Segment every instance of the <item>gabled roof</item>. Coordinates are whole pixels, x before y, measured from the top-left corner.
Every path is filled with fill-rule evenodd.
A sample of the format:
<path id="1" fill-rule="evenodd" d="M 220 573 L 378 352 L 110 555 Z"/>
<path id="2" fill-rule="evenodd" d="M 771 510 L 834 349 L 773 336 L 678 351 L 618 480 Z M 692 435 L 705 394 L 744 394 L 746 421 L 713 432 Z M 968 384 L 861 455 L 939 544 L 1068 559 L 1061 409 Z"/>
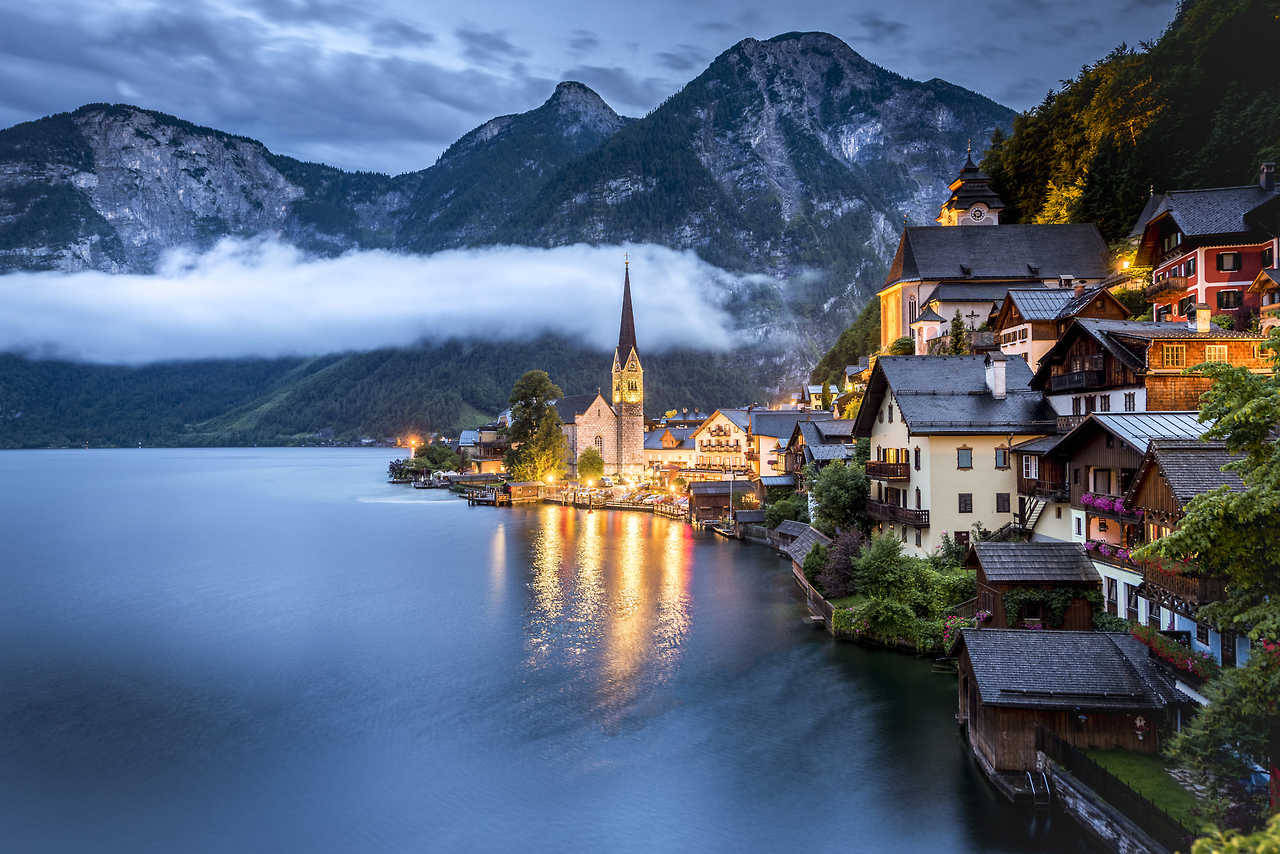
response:
<path id="1" fill-rule="evenodd" d="M 885 285 L 900 281 L 991 278 L 1020 281 L 1030 278 L 1054 278 L 1065 275 L 1088 279 L 1105 277 L 1109 269 L 1106 244 L 1096 226 L 1089 224 L 1009 225 L 989 226 L 919 226 L 905 228 Z"/>
<path id="2" fill-rule="evenodd" d="M 802 564 L 815 544 L 829 545 L 831 540 L 823 534 L 810 526 L 806 525 L 804 530 L 797 535 L 794 540 L 785 546 L 784 550 L 795 563 Z"/>
<path id="3" fill-rule="evenodd" d="M 1236 471 L 1223 471 L 1224 466 L 1241 458 L 1229 453 L 1222 442 L 1156 439 L 1151 442 L 1143 461 L 1127 495 L 1127 500 L 1132 501 L 1137 495 L 1141 483 L 1158 469 L 1164 477 L 1180 507 L 1184 508 L 1196 496 L 1225 485 L 1233 491 L 1242 491 L 1246 487 Z"/>
<path id="4" fill-rule="evenodd" d="M 475 446 L 479 441 L 479 430 L 462 430 L 459 435 L 459 446 Z"/>
<path id="5" fill-rule="evenodd" d="M 603 400 L 603 394 L 597 393 L 566 396 L 553 403 L 563 424 L 572 424 L 575 420 L 576 416 L 586 412 L 598 397 Z M 612 406 L 605 400 L 604 404 L 612 410 Z"/>
<path id="6" fill-rule="evenodd" d="M 853 440 L 854 421 L 847 419 L 812 419 L 813 428 L 822 441 L 826 443 L 834 442 L 847 443 Z"/>
<path id="7" fill-rule="evenodd" d="M 758 478 L 759 483 L 766 488 L 779 487 L 794 486 L 796 481 L 795 476 L 787 473 L 782 475 L 763 475 Z"/>
<path id="8" fill-rule="evenodd" d="M 993 582 L 1085 582 L 1100 583 L 1100 577 L 1082 544 L 1067 542 L 1030 542 L 1026 543 L 981 541 L 971 546 L 971 556 L 975 557 L 987 579 Z"/>
<path id="9" fill-rule="evenodd" d="M 947 322 L 933 309 L 931 304 L 926 304 L 925 308 L 909 325 L 913 326 L 918 323 L 935 322 Z"/>
<path id="10" fill-rule="evenodd" d="M 994 327 L 998 332 L 1005 324 L 1005 316 L 1010 307 L 1016 308 L 1023 321 L 1059 321 L 1075 316 L 1097 300 L 1112 301 L 1123 310 L 1123 305 L 1104 287 L 1088 287 L 1077 295 L 1073 288 L 1044 288 L 1034 289 L 1022 288 L 1010 289 L 1005 303 Z"/>
<path id="11" fill-rule="evenodd" d="M 1198 440 L 1209 426 L 1199 421 L 1197 411 L 1170 411 L 1169 412 L 1093 413 L 1060 439 L 1055 449 L 1058 454 L 1068 454 L 1099 431 L 1110 433 L 1138 454 L 1145 454 L 1152 439 L 1169 439 Z"/>
<path id="12" fill-rule="evenodd" d="M 1131 232 L 1130 237 L 1141 236 L 1148 225 L 1160 217 L 1168 215 L 1183 235 L 1189 237 L 1220 235 L 1249 234 L 1254 230 L 1246 220 L 1247 213 L 1276 197 L 1276 190 L 1267 191 L 1258 184 L 1230 187 L 1171 191 L 1151 197 Z"/>
<path id="13" fill-rule="evenodd" d="M 963 629 L 961 639 L 972 663 L 975 683 L 984 705 L 1030 708 L 1133 710 L 1162 709 L 1178 698 L 1172 683 L 1155 666 L 1145 645 L 1127 633 L 982 629 Z"/>
<path id="14" fill-rule="evenodd" d="M 869 437 L 886 394 L 892 394 L 910 433 L 916 435 L 949 434 L 963 435 L 970 434 L 1051 433 L 1056 429 L 1056 416 L 1041 395 L 1027 387 L 1032 375 L 1023 356 L 1011 356 L 1006 359 L 1006 397 L 993 398 L 986 384 L 986 356 L 886 356 L 878 359 L 867 391 L 854 422 L 854 435 Z"/>
<path id="15" fill-rule="evenodd" d="M 719 481 L 696 481 L 689 484 L 688 488 L 691 495 L 728 495 L 732 491 L 742 493 L 751 490 L 750 484 L 745 481 L 735 481 L 723 480 Z"/>
<path id="16" fill-rule="evenodd" d="M 808 530 L 810 526 L 807 523 L 795 520 L 783 520 L 779 525 L 774 528 L 774 532 L 791 537 L 796 537 Z"/>
<path id="17" fill-rule="evenodd" d="M 644 448 L 648 450 L 692 450 L 696 445 L 691 437 L 695 428 L 691 426 L 670 426 L 666 427 L 660 427 L 645 433 Z M 668 433 L 681 444 L 675 448 L 669 448 L 663 445 L 663 436 Z"/>
<path id="18" fill-rule="evenodd" d="M 772 437 L 784 440 L 789 437 L 798 421 L 807 420 L 816 421 L 831 420 L 834 416 L 828 411 L 811 411 L 755 410 L 752 414 L 750 426 L 752 435 Z"/>
<path id="19" fill-rule="evenodd" d="M 1259 292 L 1268 291 L 1280 285 L 1280 269 L 1274 268 L 1262 269 L 1249 288 L 1249 292 Z"/>

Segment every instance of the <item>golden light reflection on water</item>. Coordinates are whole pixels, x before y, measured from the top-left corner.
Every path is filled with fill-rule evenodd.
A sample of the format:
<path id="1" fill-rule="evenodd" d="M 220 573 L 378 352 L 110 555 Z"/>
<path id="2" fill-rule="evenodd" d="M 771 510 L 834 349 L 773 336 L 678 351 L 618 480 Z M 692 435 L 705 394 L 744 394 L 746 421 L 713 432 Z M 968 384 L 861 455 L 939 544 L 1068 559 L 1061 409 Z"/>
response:
<path id="1" fill-rule="evenodd" d="M 506 529 L 504 524 L 499 523 L 495 527 L 490 543 L 489 570 L 489 597 L 491 607 L 496 606 L 505 595 L 506 575 Z"/>
<path id="2" fill-rule="evenodd" d="M 617 723 L 641 693 L 674 677 L 690 627 L 691 607 L 689 588 L 694 539 L 687 525 L 640 513 L 583 511 L 546 504 L 536 511 L 536 522 L 531 531 L 527 665 L 533 669 L 549 666 L 574 668 L 594 689 L 596 709 L 607 727 Z"/>

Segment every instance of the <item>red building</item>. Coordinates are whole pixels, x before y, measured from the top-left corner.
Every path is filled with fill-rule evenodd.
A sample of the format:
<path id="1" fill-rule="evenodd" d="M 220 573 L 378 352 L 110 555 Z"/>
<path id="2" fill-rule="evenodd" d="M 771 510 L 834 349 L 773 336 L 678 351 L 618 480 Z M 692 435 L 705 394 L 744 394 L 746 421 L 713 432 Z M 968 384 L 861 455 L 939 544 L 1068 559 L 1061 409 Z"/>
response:
<path id="1" fill-rule="evenodd" d="M 1257 185 L 1191 190 L 1177 190 L 1152 195 L 1129 237 L 1137 239 L 1136 265 L 1153 267 L 1152 282 L 1146 292 L 1155 307 L 1155 321 L 1188 320 L 1197 304 L 1206 304 L 1214 314 L 1233 314 L 1237 329 L 1245 329 L 1259 310 L 1260 294 L 1249 290 L 1261 271 L 1275 267 L 1280 229 L 1280 191 L 1275 182 L 1275 163 L 1263 163 Z"/>

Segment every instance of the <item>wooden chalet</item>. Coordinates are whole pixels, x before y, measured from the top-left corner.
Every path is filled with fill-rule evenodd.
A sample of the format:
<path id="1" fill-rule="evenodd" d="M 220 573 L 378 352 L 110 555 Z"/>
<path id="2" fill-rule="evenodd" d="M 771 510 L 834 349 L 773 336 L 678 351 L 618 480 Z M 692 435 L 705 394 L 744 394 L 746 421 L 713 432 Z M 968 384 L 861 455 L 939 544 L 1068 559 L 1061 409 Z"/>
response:
<path id="1" fill-rule="evenodd" d="M 1235 459 L 1221 442 L 1174 440 L 1152 440 L 1126 497 L 1127 503 L 1143 513 L 1145 541 L 1151 542 L 1176 528 L 1189 504 L 1196 496 L 1223 486 L 1233 490 L 1242 490 L 1245 486 L 1236 472 L 1222 468 Z M 1150 564 L 1143 567 L 1141 591 L 1155 617 L 1151 622 L 1168 631 L 1187 632 L 1194 641 L 1194 648 L 1211 655 L 1226 667 L 1248 659 L 1248 641 L 1229 632 L 1220 634 L 1216 629 L 1197 618 L 1198 609 L 1206 604 L 1222 600 L 1227 592 L 1225 579 L 1200 573 L 1193 564 L 1175 566 Z"/>
<path id="2" fill-rule="evenodd" d="M 1036 729 L 1040 726 L 1080 749 L 1119 749 L 1155 755 L 1161 747 L 1159 731 L 1171 706 L 1181 701 L 1172 682 L 1156 667 L 1146 646 L 1129 634 L 1086 631 L 1025 631 L 1002 629 L 963 629 L 958 648 L 958 719 L 965 725 L 972 750 L 987 775 L 1019 774 L 1037 767 Z"/>
<path id="3" fill-rule="evenodd" d="M 1271 329 L 1280 326 L 1280 268 L 1270 267 L 1260 271 L 1248 289 L 1248 293 L 1256 296 L 1259 307 L 1259 317 L 1260 329 L 1263 335 L 1268 334 Z"/>
<path id="4" fill-rule="evenodd" d="M 1105 287 L 1087 287 L 1077 284 L 1070 288 L 1013 288 L 1008 291 L 991 325 L 1000 350 L 1007 355 L 1023 355 L 1033 371 L 1037 369 L 1041 358 L 1065 332 L 1075 318 L 1080 317 L 1119 320 L 1126 320 L 1129 314 L 1123 304 Z"/>
<path id="5" fill-rule="evenodd" d="M 1063 542 L 988 542 L 975 543 L 969 550 L 967 565 L 977 572 L 977 608 L 992 613 L 987 627 L 999 629 L 1024 628 L 1046 628 L 1087 631 L 1093 629 L 1093 607 L 1086 597 L 1088 593 L 1101 591 L 1101 580 L 1082 544 Z M 1064 612 L 1061 624 L 1055 624 L 1044 602 L 1026 602 L 1015 615 L 1006 612 L 1005 594 L 1018 589 L 1048 591 L 1064 588 L 1079 592 L 1080 596 L 1072 600 Z"/>
<path id="6" fill-rule="evenodd" d="M 1029 386 L 1045 393 L 1059 418 L 1060 430 L 1064 430 L 1091 413 L 1194 410 L 1212 381 L 1208 377 L 1188 376 L 1185 369 L 1204 362 L 1223 362 L 1261 372 L 1269 370 L 1260 353 L 1261 336 L 1225 330 L 1210 323 L 1208 309 L 1200 309 L 1192 324 L 1076 318 L 1056 344 L 1045 353 Z"/>

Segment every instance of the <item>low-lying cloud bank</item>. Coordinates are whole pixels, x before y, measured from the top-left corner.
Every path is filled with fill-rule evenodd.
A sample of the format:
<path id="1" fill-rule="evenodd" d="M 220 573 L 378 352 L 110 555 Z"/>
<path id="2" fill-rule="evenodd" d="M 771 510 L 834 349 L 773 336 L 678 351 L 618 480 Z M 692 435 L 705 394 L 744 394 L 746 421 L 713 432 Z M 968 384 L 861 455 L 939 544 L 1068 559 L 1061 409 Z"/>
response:
<path id="1" fill-rule="evenodd" d="M 640 339 L 648 351 L 683 346 L 720 350 L 732 344 L 732 323 L 719 304 L 741 280 L 686 253 L 652 245 L 596 247 L 580 245 L 547 249 L 508 247 L 446 251 L 423 257 L 382 251 L 354 251 L 336 258 L 316 259 L 274 240 L 227 240 L 204 253 L 170 252 L 154 275 L 114 275 L 102 273 L 16 273 L 0 276 L 0 351 L 95 362 L 136 364 L 162 360 L 313 354 L 404 345 L 456 336 L 514 340 L 554 331 L 607 350 L 616 343 L 623 271 L 623 251 L 630 252 L 634 306 Z"/>

